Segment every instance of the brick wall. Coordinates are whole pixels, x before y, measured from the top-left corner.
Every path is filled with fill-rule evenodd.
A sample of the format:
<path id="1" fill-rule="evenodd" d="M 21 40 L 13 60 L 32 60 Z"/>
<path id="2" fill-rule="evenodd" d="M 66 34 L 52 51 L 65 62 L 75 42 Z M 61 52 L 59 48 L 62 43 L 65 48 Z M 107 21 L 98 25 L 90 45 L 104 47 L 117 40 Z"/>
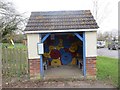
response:
<path id="1" fill-rule="evenodd" d="M 30 79 L 40 79 L 40 60 L 38 59 L 30 59 L 28 60 L 29 62 L 29 67 Z M 87 78 L 96 78 L 96 57 L 86 57 L 86 70 Z"/>
<path id="2" fill-rule="evenodd" d="M 96 57 L 86 57 L 86 71 L 87 77 L 95 77 L 96 79 Z"/>
<path id="3" fill-rule="evenodd" d="M 40 59 L 31 59 L 27 60 L 29 61 L 29 67 L 30 79 L 40 79 Z"/>

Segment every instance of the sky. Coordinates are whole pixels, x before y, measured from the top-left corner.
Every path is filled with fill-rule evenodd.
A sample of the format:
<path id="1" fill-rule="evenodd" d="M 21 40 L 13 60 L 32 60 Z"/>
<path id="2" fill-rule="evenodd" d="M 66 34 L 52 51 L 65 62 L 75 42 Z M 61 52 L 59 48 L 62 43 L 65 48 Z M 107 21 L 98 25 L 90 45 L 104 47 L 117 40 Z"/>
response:
<path id="1" fill-rule="evenodd" d="M 29 17 L 31 12 L 34 11 L 53 11 L 70 10 L 91 10 L 91 11 L 97 21 L 100 28 L 99 29 L 100 32 L 102 32 L 114 30 L 118 30 L 118 1 L 120 1 L 120 0 L 97 0 L 98 1 L 97 4 L 97 19 L 96 19 L 95 14 L 95 12 L 94 14 L 96 8 L 95 7 L 94 2 L 95 0 L 10 0 L 8 1 L 12 1 L 15 6 L 16 9 L 21 13 L 25 13 L 25 16 L 28 17 Z"/>

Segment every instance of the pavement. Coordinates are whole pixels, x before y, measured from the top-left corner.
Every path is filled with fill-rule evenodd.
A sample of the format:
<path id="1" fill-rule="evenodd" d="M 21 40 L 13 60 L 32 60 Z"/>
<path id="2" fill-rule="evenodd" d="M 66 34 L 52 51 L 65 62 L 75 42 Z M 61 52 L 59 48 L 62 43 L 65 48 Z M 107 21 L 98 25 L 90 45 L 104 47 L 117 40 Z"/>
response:
<path id="1" fill-rule="evenodd" d="M 120 53 L 118 53 L 120 50 L 119 51 L 117 50 L 108 50 L 108 48 L 100 48 L 98 49 L 97 50 L 97 55 L 100 56 L 105 56 L 115 58 L 119 58 L 120 54 Z"/>
<path id="2" fill-rule="evenodd" d="M 80 69 L 75 65 L 61 65 L 63 66 L 55 67 L 49 66 L 48 68 L 50 69 L 46 70 L 45 69 L 45 74 L 44 79 L 47 80 L 52 79 L 50 78 L 55 79 L 59 79 L 57 78 L 65 79 L 69 78 L 72 79 L 70 78 L 75 79 L 83 79 L 83 76 L 82 69 Z"/>
<path id="3" fill-rule="evenodd" d="M 36 81 L 32 80 L 30 81 L 25 81 L 14 83 L 8 83 L 3 85 L 3 88 L 116 88 L 116 87 L 110 84 L 105 83 L 105 82 L 94 80 L 95 81 L 91 80 L 82 80 L 84 81 L 80 80 L 66 80 L 68 81 L 62 80 L 58 80 L 50 81 L 46 81 L 34 80 Z"/>
<path id="4" fill-rule="evenodd" d="M 74 66 L 69 65 L 71 66 L 66 65 L 68 66 L 56 67 L 57 68 L 51 67 L 51 68 L 47 70 L 48 72 L 45 71 L 45 73 L 48 73 L 44 75 L 47 75 L 44 77 L 48 77 L 44 79 L 46 80 L 22 80 L 20 81 L 7 83 L 3 83 L 2 87 L 5 88 L 115 88 L 115 86 L 114 86 L 110 83 L 105 82 L 97 80 L 86 79 L 82 78 L 83 74 L 82 76 L 82 71 Z M 50 79 L 51 77 L 53 78 L 54 76 L 54 79 Z M 58 78 L 63 78 L 61 79 L 56 79 Z M 63 79 L 66 78 L 68 79 Z M 57 77 L 58 76 L 60 77 Z"/>

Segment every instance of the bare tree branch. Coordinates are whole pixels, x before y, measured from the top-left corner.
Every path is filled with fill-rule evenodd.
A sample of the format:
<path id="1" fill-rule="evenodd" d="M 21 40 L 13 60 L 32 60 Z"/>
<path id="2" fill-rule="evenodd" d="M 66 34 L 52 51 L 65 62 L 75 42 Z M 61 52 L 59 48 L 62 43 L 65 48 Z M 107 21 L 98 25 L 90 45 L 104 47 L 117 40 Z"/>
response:
<path id="1" fill-rule="evenodd" d="M 22 26 L 23 28 L 25 24 L 27 19 L 22 16 L 22 15 L 17 12 L 17 10 L 15 10 L 15 8 L 11 2 L 6 2 L 3 0 L 1 0 L 0 3 L 0 37 L 2 36 L 2 39 L 0 38 L 0 42 L 1 41 L 4 39 L 9 38 L 14 32 L 15 34 L 15 31 L 19 30 L 20 31 L 21 30 L 22 32 Z"/>

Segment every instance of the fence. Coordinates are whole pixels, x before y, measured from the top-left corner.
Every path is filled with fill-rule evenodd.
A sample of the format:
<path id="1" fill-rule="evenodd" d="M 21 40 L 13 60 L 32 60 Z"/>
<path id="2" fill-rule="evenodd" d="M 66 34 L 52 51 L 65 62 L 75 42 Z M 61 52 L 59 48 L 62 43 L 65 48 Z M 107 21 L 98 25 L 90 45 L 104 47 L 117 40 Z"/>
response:
<path id="1" fill-rule="evenodd" d="M 3 80 L 8 80 L 6 81 L 14 79 L 17 78 L 15 79 L 20 79 L 24 77 L 26 77 L 27 79 L 28 75 L 28 69 L 27 54 L 27 50 L 25 49 L 11 48 L 3 48 L 2 51 L 2 72 Z"/>

